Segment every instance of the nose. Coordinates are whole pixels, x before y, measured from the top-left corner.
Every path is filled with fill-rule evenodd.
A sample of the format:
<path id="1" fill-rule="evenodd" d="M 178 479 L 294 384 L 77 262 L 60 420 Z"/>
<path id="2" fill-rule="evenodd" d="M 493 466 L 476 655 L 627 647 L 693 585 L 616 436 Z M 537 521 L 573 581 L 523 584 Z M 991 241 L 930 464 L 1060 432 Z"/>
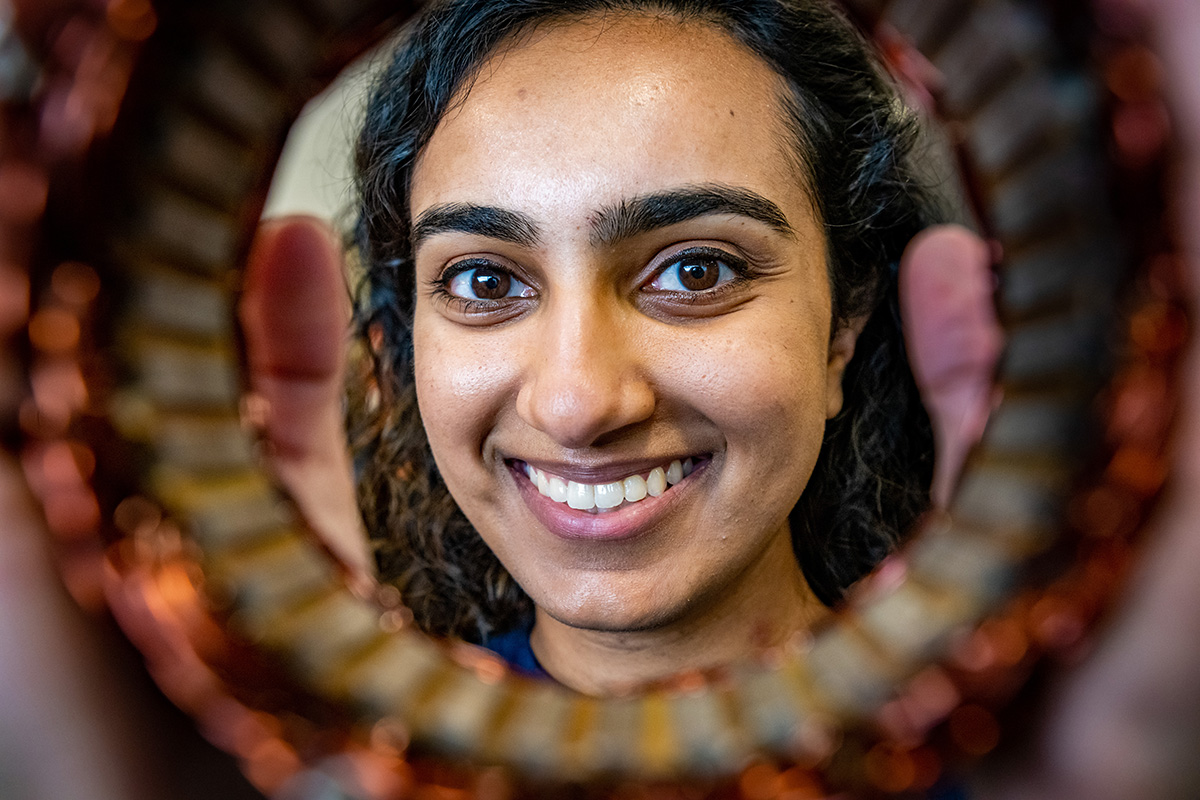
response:
<path id="1" fill-rule="evenodd" d="M 544 433 L 563 448 L 576 449 L 599 444 L 607 435 L 650 418 L 657 400 L 648 375 L 648 357 L 636 336 L 636 324 L 616 306 L 585 297 L 573 302 L 564 302 L 543 310 L 534 332 L 525 378 L 517 396 L 517 413 L 527 424 Z"/>

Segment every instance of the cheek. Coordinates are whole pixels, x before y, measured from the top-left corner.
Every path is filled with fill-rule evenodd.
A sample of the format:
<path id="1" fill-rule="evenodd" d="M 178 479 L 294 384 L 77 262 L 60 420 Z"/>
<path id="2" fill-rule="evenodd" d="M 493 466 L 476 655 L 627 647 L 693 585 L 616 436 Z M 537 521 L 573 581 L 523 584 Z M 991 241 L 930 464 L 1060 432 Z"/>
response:
<path id="1" fill-rule="evenodd" d="M 690 358 L 679 358 L 695 406 L 723 433 L 729 457 L 746 480 L 781 483 L 797 494 L 803 489 L 820 449 L 826 420 L 827 328 L 819 315 L 803 315 L 765 314 L 729 333 L 712 338 Z"/>
<path id="2" fill-rule="evenodd" d="M 418 312 L 414 327 L 414 374 L 419 408 L 435 460 L 448 480 L 475 462 L 483 452 L 488 434 L 495 426 L 502 413 L 517 373 L 514 355 L 505 344 L 504 337 L 484 336 L 478 332 L 441 324 Z"/>

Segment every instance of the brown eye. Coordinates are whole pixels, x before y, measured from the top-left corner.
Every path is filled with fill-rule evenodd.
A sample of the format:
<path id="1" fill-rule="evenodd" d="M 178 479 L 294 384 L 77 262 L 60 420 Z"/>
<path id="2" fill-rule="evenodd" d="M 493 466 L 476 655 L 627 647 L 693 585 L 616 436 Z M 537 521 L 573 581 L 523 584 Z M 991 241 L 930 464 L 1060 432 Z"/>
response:
<path id="1" fill-rule="evenodd" d="M 448 279 L 444 285 L 452 296 L 467 300 L 499 300 L 515 297 L 527 297 L 532 295 L 531 288 L 515 278 L 506 270 L 488 266 L 478 266 L 461 270 Z"/>
<path id="2" fill-rule="evenodd" d="M 508 295 L 511 285 L 511 279 L 507 274 L 481 269 L 473 270 L 471 282 L 471 289 L 474 295 L 481 299 L 500 299 Z"/>
<path id="3" fill-rule="evenodd" d="M 710 289 L 716 285 L 720 275 L 720 265 L 710 260 L 682 261 L 678 267 L 680 283 L 687 289 L 693 291 L 700 291 Z"/>
<path id="4" fill-rule="evenodd" d="M 736 278 L 736 273 L 725 261 L 713 255 L 701 254 L 692 254 L 684 256 L 669 264 L 647 288 L 657 291 L 693 293 L 711 290 Z"/>

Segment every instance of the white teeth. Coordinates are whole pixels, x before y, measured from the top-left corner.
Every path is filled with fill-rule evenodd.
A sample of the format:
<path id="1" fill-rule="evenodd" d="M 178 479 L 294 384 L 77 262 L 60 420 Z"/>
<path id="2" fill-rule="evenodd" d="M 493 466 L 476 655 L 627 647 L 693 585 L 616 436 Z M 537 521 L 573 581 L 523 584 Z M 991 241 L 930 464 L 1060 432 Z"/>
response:
<path id="1" fill-rule="evenodd" d="M 653 497 L 657 497 L 663 494 L 667 487 L 667 483 L 664 470 L 660 467 L 657 467 L 652 470 L 647 478 L 647 493 Z"/>
<path id="2" fill-rule="evenodd" d="M 629 502 L 636 502 L 644 499 L 647 495 L 647 485 L 645 480 L 639 475 L 633 475 L 623 481 L 623 489 L 625 500 Z"/>
<path id="3" fill-rule="evenodd" d="M 589 510 L 595 507 L 595 487 L 590 484 L 583 484 L 572 481 L 567 485 L 567 501 L 569 506 L 574 509 L 581 510 Z"/>
<path id="4" fill-rule="evenodd" d="M 602 509 L 610 509 L 618 506 L 625 501 L 624 491 L 622 482 L 611 483 L 596 485 L 594 491 L 595 506 Z"/>
<path id="5" fill-rule="evenodd" d="M 593 485 L 566 480 L 538 469 L 526 463 L 523 470 L 539 493 L 558 503 L 565 503 L 574 509 L 586 511 L 615 509 L 625 503 L 636 503 L 646 498 L 660 496 L 671 486 L 677 484 L 694 471 L 696 463 L 690 458 L 683 461 L 675 460 L 665 467 L 654 467 L 645 478 L 636 473 L 620 481 Z"/>

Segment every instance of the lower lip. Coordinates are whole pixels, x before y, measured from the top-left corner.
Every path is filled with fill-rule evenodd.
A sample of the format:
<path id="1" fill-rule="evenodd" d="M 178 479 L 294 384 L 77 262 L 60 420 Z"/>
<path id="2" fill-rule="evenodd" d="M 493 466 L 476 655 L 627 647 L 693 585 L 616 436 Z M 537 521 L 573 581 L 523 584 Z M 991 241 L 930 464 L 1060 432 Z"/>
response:
<path id="1" fill-rule="evenodd" d="M 682 502 L 696 480 L 707 468 L 709 460 L 705 459 L 685 478 L 658 497 L 647 497 L 638 502 L 621 506 L 616 509 L 597 513 L 574 509 L 566 504 L 556 502 L 541 494 L 525 473 L 523 467 L 510 464 L 510 471 L 523 500 L 540 523 L 555 536 L 563 539 L 613 542 L 634 539 L 648 532 L 677 505 Z"/>

